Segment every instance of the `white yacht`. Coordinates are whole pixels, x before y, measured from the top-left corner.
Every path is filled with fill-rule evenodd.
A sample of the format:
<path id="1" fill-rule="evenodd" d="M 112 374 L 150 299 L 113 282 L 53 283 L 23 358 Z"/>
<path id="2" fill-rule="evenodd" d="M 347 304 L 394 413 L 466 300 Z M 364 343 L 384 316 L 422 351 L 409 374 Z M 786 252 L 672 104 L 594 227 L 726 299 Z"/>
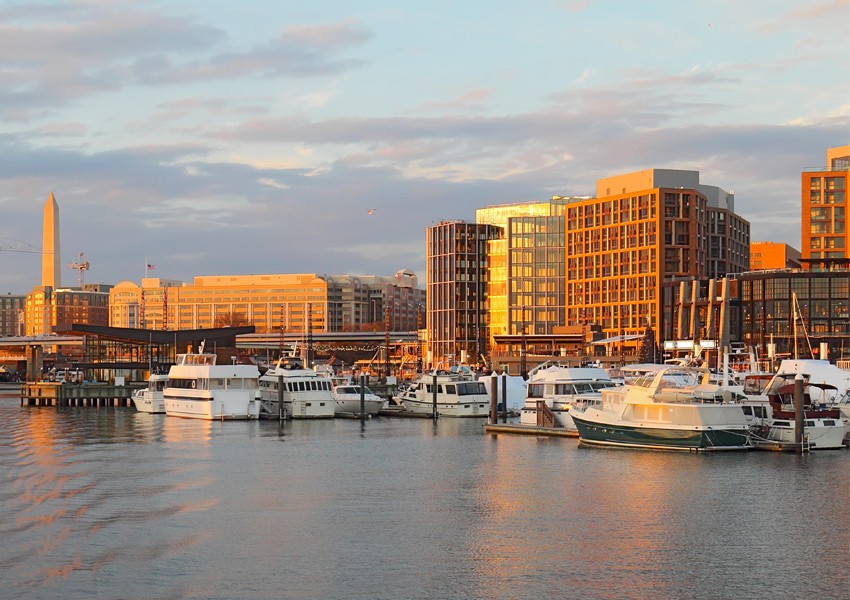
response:
<path id="1" fill-rule="evenodd" d="M 332 418 L 335 413 L 335 402 L 332 390 L 333 383 L 331 378 L 305 367 L 300 359 L 286 356 L 280 358 L 273 367 L 266 371 L 260 379 L 260 397 L 264 416 L 277 419 L 280 412 L 279 398 L 283 397 L 283 406 L 284 418 L 305 419 Z"/>
<path id="2" fill-rule="evenodd" d="M 136 408 L 139 412 L 154 413 L 166 413 L 163 392 L 168 380 L 168 375 L 152 373 L 149 378 L 147 387 L 138 390 L 132 395 L 132 400 Z"/>
<path id="3" fill-rule="evenodd" d="M 729 393 L 718 386 L 702 383 L 708 379 L 708 370 L 673 366 L 666 366 L 634 380 L 633 384 L 602 389 L 600 405 L 589 405 L 582 410 L 574 406 L 570 412 L 577 427 L 581 443 L 613 446 L 697 451 L 720 450 L 744 450 L 752 447 L 748 422 L 740 405 L 728 402 Z"/>
<path id="4" fill-rule="evenodd" d="M 335 415 L 359 415 L 361 412 L 361 387 L 359 383 L 347 383 L 333 387 L 333 395 L 335 402 Z M 385 399 L 373 393 L 368 386 L 363 385 L 364 413 L 372 416 L 377 415 L 386 403 Z"/>
<path id="5" fill-rule="evenodd" d="M 258 419 L 260 403 L 257 399 L 259 372 L 255 365 L 216 365 L 216 354 L 204 353 L 202 344 L 198 353 L 178 354 L 177 363 L 170 368 L 167 384 L 163 390 L 166 415 L 211 420 Z"/>
<path id="6" fill-rule="evenodd" d="M 434 394 L 436 388 L 436 403 L 439 416 L 452 417 L 488 417 L 490 399 L 483 382 L 475 379 L 471 373 L 457 369 L 452 371 L 436 370 L 430 373 L 424 373 L 413 383 L 393 398 L 396 403 L 404 405 L 406 411 L 419 414 L 432 414 L 434 405 Z"/>
<path id="7" fill-rule="evenodd" d="M 601 390 L 616 386 L 606 370 L 596 367 L 568 367 L 557 365 L 550 365 L 543 368 L 532 370 L 528 382 L 526 399 L 520 413 L 520 424 L 530 426 L 563 428 L 570 432 L 578 432 L 568 410 L 576 403 L 584 405 L 601 402 Z"/>

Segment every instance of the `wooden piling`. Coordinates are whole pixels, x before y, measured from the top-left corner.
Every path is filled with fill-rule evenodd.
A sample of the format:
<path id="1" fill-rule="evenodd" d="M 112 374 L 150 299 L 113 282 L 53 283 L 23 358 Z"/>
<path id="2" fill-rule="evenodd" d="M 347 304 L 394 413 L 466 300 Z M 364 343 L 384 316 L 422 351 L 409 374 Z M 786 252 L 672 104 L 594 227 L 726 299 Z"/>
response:
<path id="1" fill-rule="evenodd" d="M 490 403 L 490 424 L 498 424 L 498 377 L 496 373 L 491 374 Z"/>
<path id="2" fill-rule="evenodd" d="M 438 412 L 437 408 L 438 400 L 438 377 L 435 373 L 432 378 L 432 419 L 436 421 L 438 417 Z"/>

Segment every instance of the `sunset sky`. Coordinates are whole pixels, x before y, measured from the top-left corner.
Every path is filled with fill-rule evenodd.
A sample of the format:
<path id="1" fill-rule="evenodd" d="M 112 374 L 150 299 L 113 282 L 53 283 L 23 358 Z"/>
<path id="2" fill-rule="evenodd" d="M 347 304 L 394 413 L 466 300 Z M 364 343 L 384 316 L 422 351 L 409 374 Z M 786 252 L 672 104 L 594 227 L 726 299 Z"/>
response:
<path id="1" fill-rule="evenodd" d="M 126 2 L 113 0 L 0 2 L 0 293 L 25 293 L 39 283 L 42 205 L 51 191 L 60 205 L 62 264 L 76 261 L 81 251 L 91 263 L 87 283 L 139 282 L 147 259 L 157 276 L 190 281 L 194 275 L 303 272 L 389 275 L 408 267 L 425 280 L 425 229 L 442 220 L 473 219 L 476 206 L 546 199 L 552 195 L 593 195 L 597 178 L 650 168 L 699 169 L 702 182 L 735 192 L 737 212 L 752 222 L 752 241 L 779 241 L 800 247 L 800 171 L 825 165 L 825 148 L 850 144 L 850 0 L 534 1 L 213 1 Z M 63 266 L 62 283 L 75 286 L 78 273 Z"/>

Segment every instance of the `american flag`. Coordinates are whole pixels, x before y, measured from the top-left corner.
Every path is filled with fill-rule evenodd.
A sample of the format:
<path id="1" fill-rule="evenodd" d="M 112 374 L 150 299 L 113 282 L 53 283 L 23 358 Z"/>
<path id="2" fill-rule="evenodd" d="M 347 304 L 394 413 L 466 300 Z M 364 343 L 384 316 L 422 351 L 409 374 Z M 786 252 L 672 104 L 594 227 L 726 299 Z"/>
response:
<path id="1" fill-rule="evenodd" d="M 147 269 L 150 270 L 154 270 L 155 268 L 155 266 L 151 264 L 147 264 Z"/>

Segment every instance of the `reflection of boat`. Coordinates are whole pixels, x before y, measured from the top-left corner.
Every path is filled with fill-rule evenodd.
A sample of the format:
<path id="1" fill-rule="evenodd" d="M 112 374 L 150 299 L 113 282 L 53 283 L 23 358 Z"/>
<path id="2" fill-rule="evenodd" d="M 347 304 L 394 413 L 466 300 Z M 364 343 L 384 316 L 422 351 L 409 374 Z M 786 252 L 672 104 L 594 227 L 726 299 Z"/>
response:
<path id="1" fill-rule="evenodd" d="M 148 380 L 148 384 L 147 388 L 140 389 L 135 392 L 132 397 L 133 402 L 137 410 L 141 412 L 152 413 L 166 413 L 163 392 L 168 380 L 168 375 L 164 374 L 151 374 Z"/>
<path id="2" fill-rule="evenodd" d="M 739 450 L 751 448 L 749 426 L 740 405 L 725 402 L 729 394 L 717 386 L 703 383 L 708 377 L 708 371 L 674 366 L 664 366 L 654 372 L 650 371 L 629 385 L 602 389 L 600 405 L 592 404 L 583 409 L 575 407 L 570 410 L 582 443 L 615 446 L 699 451 L 708 450 Z"/>
<path id="3" fill-rule="evenodd" d="M 601 389 L 616 386 L 605 369 L 593 367 L 568 367 L 553 365 L 537 370 L 531 370 L 525 402 L 520 412 L 520 424 L 543 427 L 560 427 L 572 431 L 577 431 L 569 412 L 571 405 L 578 403 L 586 404 L 601 401 Z"/>
<path id="4" fill-rule="evenodd" d="M 332 391 L 332 382 L 331 378 L 304 367 L 303 363 L 299 358 L 283 356 L 260 377 L 260 396 L 264 414 L 272 418 L 277 418 L 279 414 L 279 400 L 282 392 L 284 414 L 286 418 L 308 419 L 315 418 L 333 418 L 335 411 L 335 403 Z"/>
<path id="5" fill-rule="evenodd" d="M 333 388 L 333 395 L 335 402 L 335 414 L 339 415 L 342 414 L 361 414 L 361 386 L 358 384 L 347 383 Z M 363 412 L 367 415 L 377 415 L 384 405 L 385 400 L 371 391 L 368 386 L 363 386 L 364 408 Z"/>
<path id="6" fill-rule="evenodd" d="M 216 365 L 216 354 L 203 353 L 203 343 L 198 353 L 178 354 L 177 363 L 170 368 L 167 384 L 163 391 L 166 415 L 203 419 L 254 419 L 258 417 L 260 404 L 257 398 L 259 371 L 255 365 Z"/>
<path id="7" fill-rule="evenodd" d="M 483 382 L 475 379 L 471 372 L 460 369 L 446 371 L 438 369 L 430 373 L 422 373 L 417 380 L 393 398 L 395 402 L 403 404 L 408 412 L 420 414 L 431 414 L 434 407 L 434 394 L 436 388 L 436 407 L 439 415 L 449 417 L 488 417 L 490 400 Z"/>

